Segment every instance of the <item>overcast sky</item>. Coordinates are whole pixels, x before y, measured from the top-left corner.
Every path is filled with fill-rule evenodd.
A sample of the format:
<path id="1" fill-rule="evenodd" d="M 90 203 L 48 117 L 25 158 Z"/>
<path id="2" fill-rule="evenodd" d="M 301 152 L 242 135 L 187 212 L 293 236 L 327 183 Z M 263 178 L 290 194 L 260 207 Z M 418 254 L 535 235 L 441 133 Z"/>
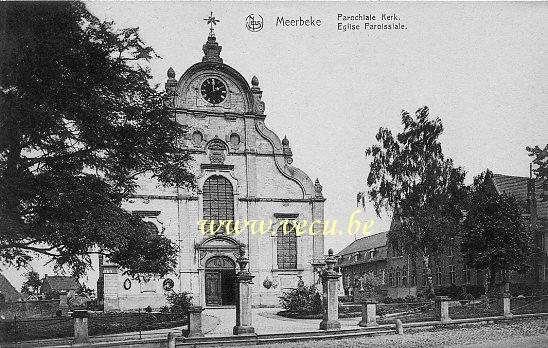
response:
<path id="1" fill-rule="evenodd" d="M 93 2 L 87 6 L 100 19 L 114 21 L 118 27 L 139 27 L 141 36 L 162 58 L 152 62 L 151 67 L 156 83 L 165 83 L 167 68 L 174 67 L 177 77 L 203 56 L 201 48 L 208 35 L 208 27 L 203 20 L 212 12 L 220 21 L 214 31 L 222 47 L 221 58 L 250 81 L 253 74 L 258 77 L 266 106 L 266 125 L 281 137 L 287 134 L 294 156 L 294 165 L 304 170 L 312 179 L 319 178 L 323 186 L 326 218 L 346 221 L 356 205 L 356 193 L 365 189 L 365 179 L 369 170 L 363 151 L 375 141 L 374 136 L 380 126 L 400 131 L 400 110 L 412 112 L 427 104 L 433 116 L 441 117 L 445 129 L 442 139 L 444 153 L 466 169 L 468 180 L 488 168 L 497 173 L 528 177 L 530 160 L 525 149 L 526 145 L 546 145 L 548 139 L 548 3 L 273 3 Z M 407 30 L 342 32 L 337 30 L 338 13 L 347 15 L 395 13 Z M 276 27 L 276 18 L 282 16 L 286 19 L 308 18 L 321 19 L 320 27 Z M 250 13 L 259 14 L 264 18 L 264 29 L 251 33 L 245 26 L 245 19 Z M 333 247 L 337 252 L 352 241 L 353 237 L 326 238 L 326 248 Z M 379 232 L 388 229 L 390 219 L 378 220 L 374 231 Z M 18 289 L 21 282 L 17 272 L 8 271 L 7 275 Z M 367 218 L 376 218 L 369 204 L 366 210 Z M 86 282 L 95 287 L 96 276 L 94 272 Z"/>

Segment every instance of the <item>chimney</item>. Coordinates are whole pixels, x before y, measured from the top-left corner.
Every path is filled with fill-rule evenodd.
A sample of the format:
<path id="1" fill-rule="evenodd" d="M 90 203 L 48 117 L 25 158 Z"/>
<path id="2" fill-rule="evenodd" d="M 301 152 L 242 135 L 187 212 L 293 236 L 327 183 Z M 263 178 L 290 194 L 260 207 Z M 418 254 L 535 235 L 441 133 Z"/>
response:
<path id="1" fill-rule="evenodd" d="M 532 173 L 527 181 L 527 211 L 530 215 L 530 225 L 532 226 L 536 225 L 537 215 L 537 210 L 536 187 L 536 182 L 535 178 L 532 178 Z"/>

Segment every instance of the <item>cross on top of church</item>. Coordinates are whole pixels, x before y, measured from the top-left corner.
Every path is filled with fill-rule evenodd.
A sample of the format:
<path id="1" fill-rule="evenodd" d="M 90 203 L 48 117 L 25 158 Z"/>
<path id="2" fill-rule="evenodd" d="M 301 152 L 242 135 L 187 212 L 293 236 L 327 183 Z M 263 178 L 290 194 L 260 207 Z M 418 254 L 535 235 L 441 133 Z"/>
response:
<path id="1" fill-rule="evenodd" d="M 214 37 L 214 25 L 221 21 L 217 19 L 213 16 L 213 12 L 211 11 L 210 15 L 208 18 L 204 18 L 204 19 L 210 27 L 210 32 L 209 36 Z"/>

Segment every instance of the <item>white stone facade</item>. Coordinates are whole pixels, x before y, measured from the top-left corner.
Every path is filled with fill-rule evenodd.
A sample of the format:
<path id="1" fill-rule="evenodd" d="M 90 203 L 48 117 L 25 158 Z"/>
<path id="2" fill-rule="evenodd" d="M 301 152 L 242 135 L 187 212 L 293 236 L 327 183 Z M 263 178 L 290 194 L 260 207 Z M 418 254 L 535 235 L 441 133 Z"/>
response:
<path id="1" fill-rule="evenodd" d="M 211 34 L 203 48 L 205 54 L 203 61 L 192 66 L 176 81 L 173 69 L 168 72 L 167 90 L 171 96 L 166 105 L 174 110 L 177 121 L 189 128 L 188 136 L 181 140 L 193 155 L 192 169 L 196 176 L 197 191 L 173 188 L 167 189 L 150 180 L 143 179 L 138 194 L 126 202 L 125 208 L 142 216 L 157 227 L 159 232 L 173 240 L 180 248 L 177 273 L 143 283 L 124 277 L 114 264 L 102 263 L 101 270 L 104 281 L 104 294 L 105 310 L 127 310 L 149 306 L 156 308 L 166 305 L 164 283 L 168 277 L 174 284 L 173 291 L 190 291 L 196 305 L 208 306 L 230 304 L 230 299 L 211 300 L 212 286 L 219 286 L 222 293 L 230 292 L 232 285 L 226 275 L 232 272 L 241 247 L 245 250 L 251 274 L 255 277 L 252 286 L 252 305 L 278 305 L 279 297 L 284 289 L 295 288 L 300 276 L 306 285 L 318 283 L 317 266 L 323 262 L 324 248 L 323 234 L 324 200 L 319 182 L 314 183 L 305 173 L 292 165 L 292 153 L 287 139 L 282 140 L 265 126 L 265 106 L 257 77 L 252 78 L 252 86 L 234 69 L 223 63 L 219 55 L 221 48 Z M 296 238 L 296 267 L 281 269 L 278 264 L 278 235 L 252 235 L 249 226 L 239 236 L 221 237 L 203 236 L 197 223 L 204 218 L 204 184 L 210 177 L 228 179 L 232 187 L 234 220 L 272 220 L 276 230 L 284 220 L 319 221 L 313 226 L 314 235 L 309 234 L 308 225 L 304 234 Z M 207 101 L 201 91 L 205 80 L 213 77 L 227 88 L 222 101 L 214 104 Z M 212 268 L 220 267 L 216 274 Z"/>

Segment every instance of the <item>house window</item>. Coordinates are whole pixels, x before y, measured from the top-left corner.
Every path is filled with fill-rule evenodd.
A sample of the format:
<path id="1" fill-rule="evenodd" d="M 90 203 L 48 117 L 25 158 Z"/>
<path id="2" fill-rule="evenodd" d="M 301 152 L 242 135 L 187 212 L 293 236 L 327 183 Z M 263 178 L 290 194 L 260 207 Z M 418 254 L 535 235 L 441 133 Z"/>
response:
<path id="1" fill-rule="evenodd" d="M 466 284 L 470 284 L 471 282 L 471 270 L 469 269 L 464 269 L 463 272 L 463 282 Z"/>
<path id="2" fill-rule="evenodd" d="M 455 267 L 452 265 L 449 266 L 449 267 L 449 274 L 450 284 L 456 284 L 456 283 Z"/>
<path id="3" fill-rule="evenodd" d="M 394 275 L 393 271 L 389 271 L 388 276 L 388 282 L 390 287 L 394 287 L 395 286 L 394 281 Z"/>
<path id="4" fill-rule="evenodd" d="M 208 229 L 210 223 L 214 222 L 215 232 L 220 220 L 234 220 L 234 206 L 233 187 L 229 180 L 222 176 L 215 175 L 208 178 L 203 185 L 203 219 L 208 222 L 206 225 Z M 218 231 L 222 233 L 224 231 Z"/>
<path id="5" fill-rule="evenodd" d="M 454 255 L 454 248 L 453 241 L 449 242 L 451 243 L 448 248 L 448 257 L 453 257 Z"/>
<path id="6" fill-rule="evenodd" d="M 288 225 L 284 234 L 284 227 L 283 225 L 278 228 L 277 235 L 277 263 L 279 269 L 297 269 L 297 239 L 293 225 Z"/>
<path id="7" fill-rule="evenodd" d="M 381 272 L 381 279 L 382 285 L 385 285 L 386 281 L 385 280 L 385 272 L 384 268 Z"/>
<path id="8" fill-rule="evenodd" d="M 397 258 L 398 257 L 402 257 L 403 255 L 403 246 L 399 241 L 395 241 L 392 246 L 393 246 L 393 257 Z"/>
<path id="9" fill-rule="evenodd" d="M 395 274 L 395 286 L 398 287 L 400 286 L 400 281 L 401 273 L 398 269 Z"/>
<path id="10" fill-rule="evenodd" d="M 407 287 L 407 280 L 408 282 L 407 275 L 407 269 L 405 269 L 402 271 L 401 278 L 401 286 L 406 287 Z"/>
<path id="11" fill-rule="evenodd" d="M 442 271 L 441 267 L 437 267 L 436 269 L 435 280 L 435 284 L 437 285 L 441 285 L 442 283 Z"/>

